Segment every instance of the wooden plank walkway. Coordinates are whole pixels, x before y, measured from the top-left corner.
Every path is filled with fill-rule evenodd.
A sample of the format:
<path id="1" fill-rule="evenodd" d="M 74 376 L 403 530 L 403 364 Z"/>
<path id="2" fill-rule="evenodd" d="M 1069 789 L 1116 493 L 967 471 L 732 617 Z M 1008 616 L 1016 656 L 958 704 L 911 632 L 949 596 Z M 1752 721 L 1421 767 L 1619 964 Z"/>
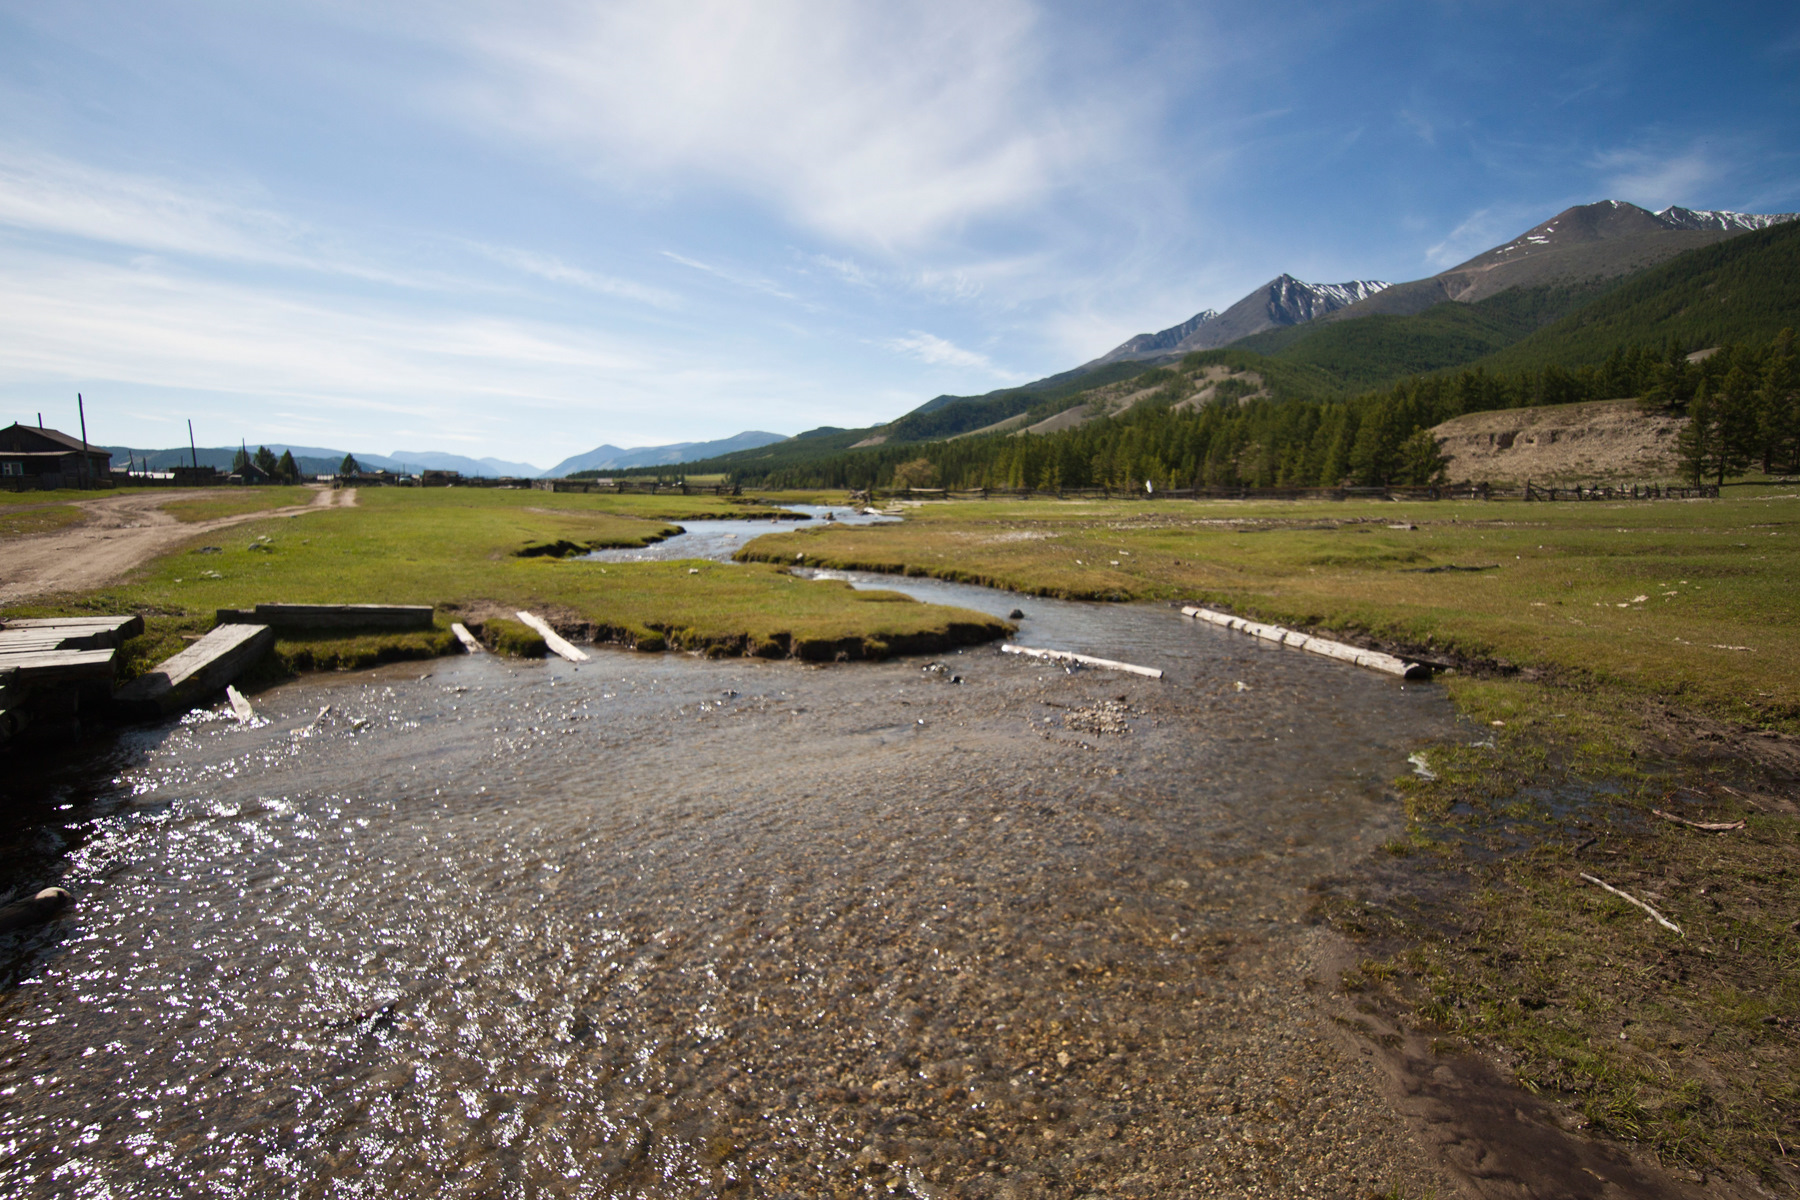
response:
<path id="1" fill-rule="evenodd" d="M 67 728 L 78 711 L 98 702 L 103 708 L 115 676 L 116 651 L 125 639 L 143 632 L 142 617 L 133 614 L 117 616 L 37 618 L 12 618 L 0 623 L 0 742 L 6 742 L 27 727 L 48 718 Z"/>
<path id="2" fill-rule="evenodd" d="M 132 708 L 169 714 L 199 701 L 202 697 L 225 687 L 265 654 L 274 642 L 274 631 L 266 625 L 226 624 L 217 627 L 199 640 L 117 691 L 115 699 Z"/>

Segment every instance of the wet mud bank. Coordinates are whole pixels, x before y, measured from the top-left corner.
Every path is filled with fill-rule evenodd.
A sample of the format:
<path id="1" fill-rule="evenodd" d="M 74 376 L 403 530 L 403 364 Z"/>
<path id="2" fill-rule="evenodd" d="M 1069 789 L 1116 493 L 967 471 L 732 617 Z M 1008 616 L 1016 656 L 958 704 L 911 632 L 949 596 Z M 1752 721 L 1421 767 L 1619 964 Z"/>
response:
<path id="1" fill-rule="evenodd" d="M 92 761 L 7 779 L 7 804 L 27 817 L 0 847 L 11 880 L 68 887 L 76 903 L 43 929 L 0 941 L 9 988 L 0 999 L 0 1189 L 12 1195 L 98 1194 L 696 1196 L 1288 1196 L 1447 1195 L 1466 1182 L 1384 1097 L 1383 1073 L 1342 1033 L 1334 984 L 1341 944 L 1312 918 L 1309 883 L 1356 869 L 1405 823 L 1386 787 L 1412 747 L 1455 726 L 1441 693 L 1183 623 L 1166 609 L 1111 609 L 1103 629 L 1082 608 L 1038 602 L 1022 623 L 1038 643 L 1141 660 L 1154 650 L 1164 682 L 1018 661 L 985 647 L 949 654 L 940 671 L 915 661 L 840 666 L 603 653 L 584 666 L 460 657 L 272 688 L 247 726 L 206 713 L 129 733 Z"/>

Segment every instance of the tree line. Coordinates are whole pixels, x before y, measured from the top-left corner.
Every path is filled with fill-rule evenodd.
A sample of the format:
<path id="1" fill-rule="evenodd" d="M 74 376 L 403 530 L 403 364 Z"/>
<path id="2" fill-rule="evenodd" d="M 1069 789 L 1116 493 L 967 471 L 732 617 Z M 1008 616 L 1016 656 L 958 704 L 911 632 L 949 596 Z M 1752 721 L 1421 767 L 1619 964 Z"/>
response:
<path id="1" fill-rule="evenodd" d="M 290 450 L 284 450 L 279 459 L 268 447 L 259 445 L 258 450 L 252 455 L 244 446 L 234 454 L 231 473 L 243 475 L 251 464 L 270 478 L 278 482 L 291 485 L 298 484 L 301 478 L 301 471 Z"/>
<path id="2" fill-rule="evenodd" d="M 1800 400 L 1796 399 L 1794 337 L 1787 330 L 1766 344 L 1727 345 L 1695 363 L 1681 344 L 1619 346 L 1599 365 L 1570 369 L 1554 365 L 1504 374 L 1476 368 L 1419 377 L 1344 400 L 1255 396 L 1182 408 L 1174 387 L 1116 417 L 1097 417 L 1074 429 L 1042 435 L 968 437 L 933 443 L 867 448 L 818 461 L 765 468 L 737 464 L 732 482 L 765 487 L 1027 487 L 1050 491 L 1066 488 L 1277 487 L 1426 485 L 1448 483 L 1444 458 L 1429 430 L 1445 420 L 1475 412 L 1637 396 L 1648 408 L 1692 416 L 1683 440 L 1684 468 L 1698 480 L 1738 474 L 1754 463 L 1766 471 L 1800 469 Z"/>

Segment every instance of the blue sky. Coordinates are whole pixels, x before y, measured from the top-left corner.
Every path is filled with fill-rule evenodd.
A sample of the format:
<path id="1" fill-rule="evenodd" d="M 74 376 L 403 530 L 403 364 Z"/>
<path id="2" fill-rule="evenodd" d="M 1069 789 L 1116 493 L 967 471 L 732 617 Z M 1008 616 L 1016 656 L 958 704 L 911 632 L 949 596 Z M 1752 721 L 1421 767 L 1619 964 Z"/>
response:
<path id="1" fill-rule="evenodd" d="M 1605 198 L 1759 212 L 1800 210 L 1800 10 L 1790 5 L 1378 3 L 1137 5 L 696 0 L 668 3 L 97 3 L 0 0 L 0 416 L 74 427 L 74 393 L 84 393 L 95 440 L 144 446 L 179 445 L 191 416 L 204 443 L 273 441 L 377 451 L 436 450 L 549 464 L 606 441 L 627 446 L 887 420 L 942 392 L 978 393 L 1072 367 L 1128 337 L 1231 302 L 1282 270 L 1316 282 L 1428 276 L 1574 204 Z"/>

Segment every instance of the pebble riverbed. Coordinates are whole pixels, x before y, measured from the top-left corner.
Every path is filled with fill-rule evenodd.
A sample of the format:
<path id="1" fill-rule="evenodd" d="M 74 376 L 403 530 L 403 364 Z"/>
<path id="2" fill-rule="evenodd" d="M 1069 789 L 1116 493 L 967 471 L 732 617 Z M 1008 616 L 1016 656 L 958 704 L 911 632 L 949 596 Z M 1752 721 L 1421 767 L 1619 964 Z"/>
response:
<path id="1" fill-rule="evenodd" d="M 1328 934 L 1308 920 L 1309 883 L 1353 868 L 1403 827 L 1386 787 L 1413 748 L 1454 724 L 1442 693 L 1193 624 L 1162 608 L 1066 605 L 991 595 L 1029 610 L 1020 639 L 1165 666 L 1165 681 L 1050 667 L 980 647 L 942 660 L 817 666 L 600 651 L 584 666 L 471 657 L 303 680 L 261 694 L 250 726 L 211 711 L 92 744 L 74 761 L 13 773 L 4 799 L 29 819 L 0 850 L 20 889 L 58 882 L 76 894 L 73 911 L 39 933 L 0 940 L 0 1194 L 23 1197 L 1355 1196 L 1454 1188 L 1380 1096 L 1373 1071 L 1329 1031 Z"/>

